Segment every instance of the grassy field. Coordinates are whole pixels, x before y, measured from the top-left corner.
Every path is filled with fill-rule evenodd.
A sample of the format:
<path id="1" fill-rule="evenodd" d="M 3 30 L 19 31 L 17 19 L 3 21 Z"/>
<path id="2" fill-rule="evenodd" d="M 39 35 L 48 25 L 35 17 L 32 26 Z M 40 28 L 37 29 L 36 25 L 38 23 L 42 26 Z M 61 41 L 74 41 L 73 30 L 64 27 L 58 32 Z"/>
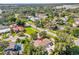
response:
<path id="1" fill-rule="evenodd" d="M 26 27 L 25 29 L 27 34 L 31 35 L 32 34 L 36 32 L 37 32 L 37 30 L 31 27 Z"/>

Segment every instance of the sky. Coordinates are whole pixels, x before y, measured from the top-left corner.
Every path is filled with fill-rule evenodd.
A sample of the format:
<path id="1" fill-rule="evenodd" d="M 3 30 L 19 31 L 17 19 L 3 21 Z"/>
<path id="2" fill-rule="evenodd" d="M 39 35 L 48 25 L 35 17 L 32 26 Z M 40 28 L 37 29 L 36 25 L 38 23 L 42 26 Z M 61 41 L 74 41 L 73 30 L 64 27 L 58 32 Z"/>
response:
<path id="1" fill-rule="evenodd" d="M 78 3 L 79 1 L 79 0 L 0 0 L 0 3 L 4 4 L 7 3 L 11 3 L 9 4 L 14 3 Z"/>

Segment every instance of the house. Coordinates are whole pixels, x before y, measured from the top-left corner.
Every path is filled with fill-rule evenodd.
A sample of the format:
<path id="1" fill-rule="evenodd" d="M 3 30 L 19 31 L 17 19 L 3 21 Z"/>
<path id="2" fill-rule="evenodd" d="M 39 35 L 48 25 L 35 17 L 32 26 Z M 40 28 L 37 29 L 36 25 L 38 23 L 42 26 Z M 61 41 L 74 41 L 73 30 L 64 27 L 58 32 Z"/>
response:
<path id="1" fill-rule="evenodd" d="M 75 45 L 79 46 L 79 37 L 78 39 L 74 41 Z"/>
<path id="2" fill-rule="evenodd" d="M 38 17 L 30 16 L 25 17 L 29 20 L 36 21 L 36 20 L 40 20 L 40 18 Z"/>
<path id="3" fill-rule="evenodd" d="M 24 29 L 24 27 L 23 26 L 19 26 L 15 24 L 11 24 L 13 25 L 10 25 L 11 30 L 13 30 L 15 32 L 23 31 Z"/>
<path id="4" fill-rule="evenodd" d="M 2 29 L 1 28 L 0 33 L 3 33 L 10 32 L 10 28 L 5 28 L 7 29 Z"/>
<path id="5" fill-rule="evenodd" d="M 0 30 L 0 33 L 3 33 L 10 32 L 10 28 L 6 28 L 8 29 L 4 29 Z"/>
<path id="6" fill-rule="evenodd" d="M 66 17 L 61 17 L 61 18 L 65 23 L 68 19 L 68 16 L 64 16 Z"/>
<path id="7" fill-rule="evenodd" d="M 44 19 L 48 17 L 44 12 L 38 12 L 34 15 L 39 18 Z"/>
<path id="8" fill-rule="evenodd" d="M 4 50 L 4 54 L 9 55 L 17 55 L 22 54 L 22 52 L 18 52 L 22 50 L 21 48 L 21 44 L 20 43 L 14 44 L 16 43 L 12 42 L 8 44 L 10 45 Z"/>
<path id="9" fill-rule="evenodd" d="M 46 39 L 40 38 L 38 38 L 38 39 L 34 41 L 34 46 L 38 47 L 39 46 L 45 46 L 49 44 L 50 43 L 52 43 L 49 39 L 45 38 Z"/>
<path id="10" fill-rule="evenodd" d="M 25 17 L 29 20 L 35 21 L 33 20 L 35 20 L 33 16 L 29 16 Z"/>
<path id="11" fill-rule="evenodd" d="M 42 20 L 38 17 L 34 17 L 35 20 Z"/>
<path id="12" fill-rule="evenodd" d="M 75 27 L 79 26 L 79 18 L 75 19 L 75 22 L 73 23 L 73 27 Z"/>
<path id="13" fill-rule="evenodd" d="M 77 20 L 76 19 L 75 24 L 79 25 L 79 20 Z"/>
<path id="14" fill-rule="evenodd" d="M 38 39 L 34 41 L 34 46 L 37 47 L 41 46 L 46 47 L 44 48 L 48 51 L 49 55 L 50 53 L 53 49 L 53 44 L 49 39 L 45 38 L 44 39 L 42 38 L 38 38 Z"/>

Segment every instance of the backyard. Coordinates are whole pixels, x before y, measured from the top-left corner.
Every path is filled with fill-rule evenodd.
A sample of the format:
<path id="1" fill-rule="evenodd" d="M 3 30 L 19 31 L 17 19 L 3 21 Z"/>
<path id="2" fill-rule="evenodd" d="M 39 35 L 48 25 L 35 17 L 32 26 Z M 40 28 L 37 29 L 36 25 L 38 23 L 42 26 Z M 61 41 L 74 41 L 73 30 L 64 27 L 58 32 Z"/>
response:
<path id="1" fill-rule="evenodd" d="M 27 34 L 31 35 L 32 34 L 36 32 L 37 32 L 37 30 L 29 26 L 30 27 L 26 27 L 25 29 Z"/>

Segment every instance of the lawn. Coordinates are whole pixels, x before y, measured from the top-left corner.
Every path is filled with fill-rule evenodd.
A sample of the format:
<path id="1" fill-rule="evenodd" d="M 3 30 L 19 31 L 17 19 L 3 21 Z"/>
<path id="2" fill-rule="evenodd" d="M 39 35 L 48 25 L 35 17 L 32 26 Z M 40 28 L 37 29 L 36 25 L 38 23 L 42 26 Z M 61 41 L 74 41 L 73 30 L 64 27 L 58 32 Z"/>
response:
<path id="1" fill-rule="evenodd" d="M 28 23 L 34 25 L 34 23 L 30 20 L 29 19 Z"/>
<path id="2" fill-rule="evenodd" d="M 26 27 L 25 29 L 27 34 L 31 35 L 32 34 L 36 32 L 37 32 L 37 30 L 31 27 Z"/>

